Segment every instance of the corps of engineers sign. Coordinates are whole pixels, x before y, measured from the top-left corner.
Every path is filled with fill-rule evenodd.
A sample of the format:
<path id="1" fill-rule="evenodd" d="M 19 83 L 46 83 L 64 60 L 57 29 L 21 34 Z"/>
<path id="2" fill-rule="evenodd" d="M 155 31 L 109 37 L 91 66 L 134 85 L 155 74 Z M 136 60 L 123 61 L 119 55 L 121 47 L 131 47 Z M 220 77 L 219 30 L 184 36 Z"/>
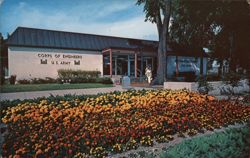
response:
<path id="1" fill-rule="evenodd" d="M 82 55 L 78 55 L 64 54 L 54 54 L 44 53 L 40 53 L 37 55 L 40 59 L 40 64 L 49 64 L 49 63 L 53 65 L 80 65 L 80 60 L 83 58 Z"/>

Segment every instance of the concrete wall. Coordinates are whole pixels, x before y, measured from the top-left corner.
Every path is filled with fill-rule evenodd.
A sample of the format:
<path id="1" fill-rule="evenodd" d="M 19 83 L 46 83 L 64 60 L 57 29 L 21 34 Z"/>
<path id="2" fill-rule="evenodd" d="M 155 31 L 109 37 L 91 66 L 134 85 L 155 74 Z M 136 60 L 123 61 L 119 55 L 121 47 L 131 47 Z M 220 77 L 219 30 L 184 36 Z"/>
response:
<path id="1" fill-rule="evenodd" d="M 184 89 L 184 88 L 189 90 L 192 91 L 196 91 L 197 93 L 198 84 L 195 82 L 164 82 L 164 89 L 178 90 L 183 89 Z"/>
<path id="2" fill-rule="evenodd" d="M 230 93 L 230 90 L 234 92 L 235 94 L 239 94 L 243 93 L 250 92 L 250 87 L 248 85 L 248 81 L 246 79 L 239 81 L 239 82 L 238 86 L 234 87 L 233 87 L 230 85 L 226 84 L 221 81 L 213 82 L 209 82 L 210 84 L 213 88 L 208 94 L 211 95 L 227 95 L 227 93 Z"/>
<path id="3" fill-rule="evenodd" d="M 221 81 L 208 82 L 213 89 L 209 91 L 209 95 L 219 96 L 222 95 L 228 95 L 230 91 L 228 90 L 234 90 L 232 91 L 236 94 L 240 94 L 243 93 L 250 92 L 250 87 L 248 86 L 248 82 L 246 79 L 240 81 L 238 86 L 233 88 L 233 87 L 227 84 L 225 84 Z M 198 91 L 198 83 L 194 82 L 164 82 L 164 89 L 170 89 L 174 90 L 183 89 L 185 88 L 191 91 Z"/>
<path id="4" fill-rule="evenodd" d="M 103 57 L 101 52 L 93 51 L 86 51 L 55 49 L 37 48 L 15 47 L 9 47 L 8 50 L 9 72 L 9 75 L 17 75 L 17 79 L 41 78 L 49 77 L 56 78 L 57 76 L 57 70 L 60 69 L 89 70 L 95 70 L 100 71 L 103 75 Z"/>

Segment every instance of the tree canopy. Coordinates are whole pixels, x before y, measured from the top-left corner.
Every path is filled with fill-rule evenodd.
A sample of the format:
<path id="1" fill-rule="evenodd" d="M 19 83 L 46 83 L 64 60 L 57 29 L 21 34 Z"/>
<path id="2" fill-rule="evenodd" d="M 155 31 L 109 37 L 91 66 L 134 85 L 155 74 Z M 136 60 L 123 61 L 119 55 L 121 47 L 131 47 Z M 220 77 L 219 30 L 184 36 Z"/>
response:
<path id="1" fill-rule="evenodd" d="M 145 20 L 156 24 L 157 26 L 159 36 L 158 59 L 158 63 L 157 76 L 160 83 L 164 82 L 162 76 L 166 78 L 166 54 L 167 50 L 166 43 L 171 42 L 175 43 L 181 46 L 187 46 L 195 48 L 208 48 L 213 52 L 212 57 L 221 61 L 224 59 L 229 59 L 231 69 L 235 70 L 237 64 L 245 68 L 250 68 L 250 55 L 249 57 L 250 49 L 249 45 L 250 37 L 250 3 L 246 0 L 240 0 L 236 1 L 232 0 L 208 0 L 204 1 L 190 0 L 137 0 L 138 5 L 144 4 Z"/>
<path id="2" fill-rule="evenodd" d="M 197 1 L 175 0 L 174 10 L 172 16 L 172 23 L 170 32 L 171 36 L 171 40 L 176 42 L 182 45 L 190 45 L 200 47 L 206 47 L 213 51 L 213 57 L 219 59 L 229 58 L 233 69 L 234 69 L 236 64 L 240 64 L 241 66 L 246 68 L 249 67 L 248 63 L 249 59 L 247 53 L 250 53 L 250 49 L 248 46 L 250 39 L 250 6 L 246 0 L 235 1 L 229 0 L 220 0 L 216 1 L 212 0 L 202 1 Z"/>

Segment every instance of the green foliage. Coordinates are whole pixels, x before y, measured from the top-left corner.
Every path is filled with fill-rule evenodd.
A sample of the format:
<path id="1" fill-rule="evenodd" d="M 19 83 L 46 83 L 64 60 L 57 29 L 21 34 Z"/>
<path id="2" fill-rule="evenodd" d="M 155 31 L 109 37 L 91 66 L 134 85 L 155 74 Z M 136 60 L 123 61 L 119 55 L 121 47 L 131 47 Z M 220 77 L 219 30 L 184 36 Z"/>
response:
<path id="1" fill-rule="evenodd" d="M 246 75 L 246 79 L 248 80 L 248 85 L 250 88 L 250 72 L 249 69 Z"/>
<path id="2" fill-rule="evenodd" d="M 239 86 L 239 82 L 242 78 L 242 75 L 239 74 L 234 72 L 233 72 L 226 74 L 223 78 L 223 82 L 226 84 L 228 84 L 232 86 L 232 87 L 236 87 Z"/>
<path id="3" fill-rule="evenodd" d="M 186 140 L 181 143 L 171 147 L 161 154 L 160 157 L 165 158 L 182 158 L 189 157 L 187 158 L 194 157 L 196 158 L 201 157 L 209 157 L 213 158 L 220 157 L 224 158 L 231 157 L 249 157 L 250 155 L 249 150 L 250 152 L 250 126 L 248 125 L 249 126 L 239 129 L 229 129 L 224 132 L 217 133 L 207 136 L 205 136 L 194 138 L 190 140 Z"/>
<path id="4" fill-rule="evenodd" d="M 58 73 L 59 78 L 58 79 L 50 78 L 51 77 L 41 78 L 23 79 L 18 80 L 18 83 L 21 84 L 39 84 L 58 83 L 66 83 L 64 82 L 73 83 L 96 83 L 109 84 L 113 84 L 111 78 L 107 77 L 99 77 L 100 72 L 98 71 L 83 71 L 79 70 L 75 71 L 71 70 L 64 70 L 60 69 L 62 70 L 58 70 L 59 75 Z"/>
<path id="5" fill-rule="evenodd" d="M 202 76 L 198 78 L 198 90 L 199 92 L 204 94 L 208 94 L 209 91 L 213 89 L 213 87 L 207 82 L 207 78 L 203 76 Z"/>
<path id="6" fill-rule="evenodd" d="M 51 77 L 46 77 L 45 79 L 41 78 L 37 78 L 31 79 L 30 83 L 35 84 L 44 84 L 53 83 L 57 83 L 57 79 L 49 78 Z"/>
<path id="7" fill-rule="evenodd" d="M 219 75 L 215 74 L 209 74 L 209 76 L 208 74 L 206 78 L 207 80 L 208 81 L 221 81 L 221 77 Z"/>
<path id="8" fill-rule="evenodd" d="M 139 5 L 145 4 L 144 5 L 144 11 L 146 15 L 146 19 L 144 20 L 154 22 L 156 21 L 156 15 L 157 17 L 160 12 L 160 9 L 164 9 L 162 8 L 163 6 L 163 1 L 161 0 L 138 0 L 136 4 Z"/>
<path id="9" fill-rule="evenodd" d="M 88 79 L 93 78 L 98 78 L 100 74 L 100 71 L 87 71 L 79 70 L 63 69 L 59 69 L 58 72 L 58 77 L 61 79 L 75 79 L 84 78 Z"/>
<path id="10" fill-rule="evenodd" d="M 98 71 L 88 71 L 76 70 L 72 70 L 61 69 L 57 71 L 59 72 L 58 73 L 59 79 L 58 77 L 59 82 L 63 83 L 67 82 L 72 83 L 96 83 L 111 84 L 113 83 L 111 79 L 107 77 L 100 78 L 100 72 Z"/>
<path id="11" fill-rule="evenodd" d="M 96 78 L 95 82 L 96 80 L 96 83 L 109 84 L 113 84 L 113 80 L 112 82 L 111 78 L 107 77 L 102 77 L 104 78 Z"/>
<path id="12" fill-rule="evenodd" d="M 3 85 L 5 81 L 5 75 L 3 70 L 2 69 L 1 67 L 0 74 L 1 72 L 0 77 L 0 85 Z M 0 63 L 1 65 L 1 60 Z"/>
<path id="13" fill-rule="evenodd" d="M 215 6 L 216 6 L 218 2 L 216 1 L 193 1 L 179 0 L 174 1 L 174 2 L 172 18 L 172 24 L 170 30 L 171 39 L 172 41 L 185 46 L 199 47 L 203 47 L 207 45 L 213 34 L 213 28 L 216 26 L 212 27 L 211 27 L 214 21 L 214 17 Z"/>
<path id="14" fill-rule="evenodd" d="M 43 78 L 33 78 L 29 80 L 30 79 L 21 79 L 17 81 L 19 84 L 44 84 L 53 83 L 57 83 L 58 81 L 58 80 L 53 78 L 47 77 Z"/>
<path id="15" fill-rule="evenodd" d="M 15 84 L 16 80 L 16 75 L 11 75 L 10 78 L 10 84 L 13 84 L 11 85 Z"/>
<path id="16" fill-rule="evenodd" d="M 30 80 L 26 79 L 21 79 L 17 81 L 19 84 L 30 84 L 32 82 Z"/>
<path id="17" fill-rule="evenodd" d="M 250 12 L 249 5 L 246 0 L 242 1 L 236 1 L 228 0 L 218 1 L 210 0 L 202 1 L 198 1 L 176 0 L 174 2 L 172 18 L 172 24 L 170 30 L 171 41 L 185 46 L 200 47 L 206 47 L 213 51 L 212 56 L 215 58 L 223 59 L 226 58 L 231 58 L 230 65 L 234 65 L 238 64 L 246 68 L 249 67 L 249 56 L 244 55 L 249 51 L 248 41 L 250 40 L 249 24 L 250 22 Z"/>

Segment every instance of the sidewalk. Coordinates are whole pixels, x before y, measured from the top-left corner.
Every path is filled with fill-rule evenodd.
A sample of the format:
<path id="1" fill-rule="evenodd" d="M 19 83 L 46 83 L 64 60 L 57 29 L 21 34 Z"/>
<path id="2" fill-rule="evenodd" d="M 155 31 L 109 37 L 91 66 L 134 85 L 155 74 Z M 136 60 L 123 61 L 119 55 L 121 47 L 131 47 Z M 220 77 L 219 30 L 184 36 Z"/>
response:
<path id="1" fill-rule="evenodd" d="M 119 85 L 117 85 L 113 87 L 103 88 L 98 88 L 80 89 L 75 89 L 59 90 L 41 91 L 25 92 L 7 93 L 0 93 L 0 101 L 7 100 L 13 100 L 18 99 L 22 100 L 27 99 L 32 99 L 40 97 L 48 97 L 51 95 L 55 96 L 57 95 L 62 96 L 67 94 L 76 95 L 89 95 L 101 93 L 106 93 L 116 91 L 125 91 L 128 89 L 124 89 Z M 139 90 L 144 88 L 138 87 L 133 87 L 133 89 Z M 149 88 L 145 88 L 143 89 L 147 89 Z"/>

